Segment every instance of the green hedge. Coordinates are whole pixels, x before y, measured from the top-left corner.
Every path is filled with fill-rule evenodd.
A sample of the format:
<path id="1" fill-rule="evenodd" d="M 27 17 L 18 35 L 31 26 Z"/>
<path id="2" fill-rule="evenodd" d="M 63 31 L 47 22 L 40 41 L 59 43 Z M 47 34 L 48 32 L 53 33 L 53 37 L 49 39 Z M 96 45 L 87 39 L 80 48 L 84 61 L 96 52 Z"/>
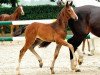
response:
<path id="1" fill-rule="evenodd" d="M 23 7 L 25 14 L 25 15 L 20 17 L 21 20 L 28 20 L 41 19 L 51 19 L 56 18 L 58 13 L 59 13 L 63 6 L 62 7 L 47 5 L 44 5 L 40 6 L 25 6 Z M 0 8 L 0 14 L 4 14 L 5 13 L 10 14 L 14 12 L 15 8 Z"/>
<path id="2" fill-rule="evenodd" d="M 62 5 L 62 7 L 47 5 L 43 5 L 41 6 L 25 6 L 23 7 L 25 14 L 24 16 L 20 16 L 20 18 L 18 19 L 23 20 L 30 20 L 43 19 L 56 19 L 56 18 L 58 14 L 61 10 L 63 7 Z M 11 14 L 12 14 L 16 8 L 0 8 L 0 14 L 6 14 L 4 13 Z M 10 29 L 8 29 L 9 28 L 7 25 L 7 30 L 6 31 L 6 32 L 10 32 Z M 1 29 L 0 31 L 1 33 Z M 69 29 L 69 28 L 68 27 L 68 29 Z"/>

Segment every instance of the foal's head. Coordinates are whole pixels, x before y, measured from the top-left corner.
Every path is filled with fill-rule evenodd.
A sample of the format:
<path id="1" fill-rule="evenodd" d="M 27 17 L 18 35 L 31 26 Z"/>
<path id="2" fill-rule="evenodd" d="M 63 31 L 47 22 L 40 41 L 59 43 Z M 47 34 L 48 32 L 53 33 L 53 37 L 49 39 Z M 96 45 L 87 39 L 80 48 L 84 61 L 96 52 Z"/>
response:
<path id="1" fill-rule="evenodd" d="M 63 14 L 63 17 L 70 19 L 71 18 L 75 20 L 78 20 L 78 17 L 75 12 L 72 6 L 72 2 L 73 3 L 71 0 L 70 4 L 67 0 L 66 6 L 63 8 L 61 13 Z"/>
<path id="2" fill-rule="evenodd" d="M 14 11 L 22 15 L 24 15 L 24 13 L 23 8 L 20 4 L 17 9 Z"/>

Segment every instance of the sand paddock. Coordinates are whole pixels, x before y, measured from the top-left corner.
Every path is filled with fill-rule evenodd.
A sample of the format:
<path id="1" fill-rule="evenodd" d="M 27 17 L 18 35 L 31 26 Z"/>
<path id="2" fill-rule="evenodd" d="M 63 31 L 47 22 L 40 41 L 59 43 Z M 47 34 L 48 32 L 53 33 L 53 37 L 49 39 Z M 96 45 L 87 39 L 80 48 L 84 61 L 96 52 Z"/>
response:
<path id="1" fill-rule="evenodd" d="M 61 48 L 60 53 L 57 60 L 55 64 L 55 72 L 56 74 L 54 75 L 99 75 L 100 73 L 100 49 L 99 51 L 100 47 L 100 39 L 98 38 L 97 38 L 93 41 L 95 42 L 95 46 L 96 50 L 95 49 L 95 54 L 94 56 L 90 56 L 84 55 L 84 63 L 80 66 L 81 72 L 77 73 L 71 71 L 70 68 L 69 52 L 68 48 L 64 47 Z M 21 64 L 20 68 L 21 66 L 21 74 L 24 75 L 51 75 L 50 72 L 50 68 L 49 70 L 52 61 L 55 48 L 55 43 L 52 43 L 51 45 L 46 48 L 40 48 L 36 47 L 35 49 L 39 55 L 40 55 L 43 60 L 43 68 L 39 68 L 39 65 L 37 60 L 35 56 L 28 50 L 22 60 Z M 12 42 L 0 42 L 0 75 L 16 75 L 16 68 L 18 64 L 18 58 L 20 50 L 23 46 L 24 45 L 24 41 L 14 41 Z M 86 47 L 85 49 L 87 49 L 87 44 Z M 78 48 L 81 49 L 81 46 Z"/>

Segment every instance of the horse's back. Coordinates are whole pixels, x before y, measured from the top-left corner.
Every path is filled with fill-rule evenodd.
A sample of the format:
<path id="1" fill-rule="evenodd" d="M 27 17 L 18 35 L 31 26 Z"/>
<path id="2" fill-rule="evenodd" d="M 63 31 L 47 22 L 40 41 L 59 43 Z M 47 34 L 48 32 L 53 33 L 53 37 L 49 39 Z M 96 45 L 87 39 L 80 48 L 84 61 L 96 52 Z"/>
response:
<path id="1" fill-rule="evenodd" d="M 26 27 L 25 33 L 26 37 L 31 33 L 31 36 L 33 36 L 33 34 L 37 36 L 36 37 L 42 40 L 50 42 L 51 41 L 53 41 L 53 37 L 55 33 L 55 32 L 49 24 L 40 23 L 36 22 L 35 22 L 31 24 Z"/>
<path id="2" fill-rule="evenodd" d="M 0 21 L 5 21 L 9 20 L 10 15 L 8 14 L 1 14 L 0 17 Z"/>
<path id="3" fill-rule="evenodd" d="M 99 36 L 100 38 L 100 7 L 89 5 L 84 5 L 86 6 L 77 7 L 75 10 L 75 11 L 77 14 L 79 18 L 79 20 L 75 22 L 69 21 L 69 25 L 72 29 L 72 31 L 78 33 L 83 34 L 81 33 L 85 34 L 85 29 L 87 26 L 91 27 L 90 30 L 91 28 L 90 32 L 91 32 L 97 36 Z M 71 23 L 73 26 L 74 27 L 71 27 Z M 78 31 L 79 29 L 79 33 Z"/>
<path id="4" fill-rule="evenodd" d="M 51 26 L 50 25 L 50 24 L 41 23 L 37 22 L 35 22 L 33 23 L 29 25 L 28 25 L 26 29 L 33 30 L 35 30 L 39 32 L 48 32 L 49 30 L 53 30 Z"/>

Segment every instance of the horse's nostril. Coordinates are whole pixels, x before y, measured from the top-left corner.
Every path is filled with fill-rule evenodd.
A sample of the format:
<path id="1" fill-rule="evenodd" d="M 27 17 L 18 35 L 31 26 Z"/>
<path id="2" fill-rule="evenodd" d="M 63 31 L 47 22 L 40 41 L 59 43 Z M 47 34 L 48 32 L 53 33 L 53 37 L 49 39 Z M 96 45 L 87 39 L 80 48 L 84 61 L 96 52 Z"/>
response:
<path id="1" fill-rule="evenodd" d="M 75 21 L 79 20 L 78 19 L 78 17 L 75 17 Z"/>
<path id="2" fill-rule="evenodd" d="M 23 11 L 21 14 L 24 15 L 25 15 Z"/>

